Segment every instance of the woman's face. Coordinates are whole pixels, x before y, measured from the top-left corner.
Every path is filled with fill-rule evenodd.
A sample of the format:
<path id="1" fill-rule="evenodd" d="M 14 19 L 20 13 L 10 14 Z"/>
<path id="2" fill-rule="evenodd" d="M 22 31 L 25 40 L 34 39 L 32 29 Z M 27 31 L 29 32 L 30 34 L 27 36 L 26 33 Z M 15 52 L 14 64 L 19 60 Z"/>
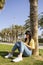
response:
<path id="1" fill-rule="evenodd" d="M 26 34 L 26 38 L 29 38 L 29 36 L 30 35 Z"/>

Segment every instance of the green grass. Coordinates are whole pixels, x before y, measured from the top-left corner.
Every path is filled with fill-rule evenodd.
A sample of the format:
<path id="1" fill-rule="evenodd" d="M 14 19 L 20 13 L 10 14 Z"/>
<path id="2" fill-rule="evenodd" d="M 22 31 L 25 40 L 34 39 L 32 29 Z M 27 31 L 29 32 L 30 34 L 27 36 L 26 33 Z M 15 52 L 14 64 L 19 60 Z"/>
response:
<path id="1" fill-rule="evenodd" d="M 32 57 L 34 56 L 28 57 L 23 57 L 23 61 L 15 63 L 10 61 L 13 59 L 11 57 L 10 59 L 6 59 L 3 57 L 7 54 L 9 53 L 7 52 L 11 52 L 12 46 L 13 45 L 10 45 L 0 44 L 0 65 L 43 65 L 43 61 L 39 60 L 41 61 L 37 60 L 36 60 Z M 43 57 L 43 50 L 39 50 L 41 56 L 42 55 Z M 18 52 L 19 51 L 16 51 L 14 57 L 13 58 L 15 58 L 17 56 Z"/>

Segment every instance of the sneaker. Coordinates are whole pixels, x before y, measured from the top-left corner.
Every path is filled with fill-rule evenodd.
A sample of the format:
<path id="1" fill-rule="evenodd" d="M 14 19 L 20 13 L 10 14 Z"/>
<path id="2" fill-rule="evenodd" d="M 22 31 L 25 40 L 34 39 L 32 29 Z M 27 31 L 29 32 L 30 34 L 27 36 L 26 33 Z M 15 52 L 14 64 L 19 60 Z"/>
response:
<path id="1" fill-rule="evenodd" d="M 18 62 L 23 60 L 23 58 L 22 57 L 18 57 L 12 60 L 14 62 Z"/>
<path id="2" fill-rule="evenodd" d="M 10 52 L 9 54 L 4 57 L 6 58 L 11 58 L 13 56 Z"/>

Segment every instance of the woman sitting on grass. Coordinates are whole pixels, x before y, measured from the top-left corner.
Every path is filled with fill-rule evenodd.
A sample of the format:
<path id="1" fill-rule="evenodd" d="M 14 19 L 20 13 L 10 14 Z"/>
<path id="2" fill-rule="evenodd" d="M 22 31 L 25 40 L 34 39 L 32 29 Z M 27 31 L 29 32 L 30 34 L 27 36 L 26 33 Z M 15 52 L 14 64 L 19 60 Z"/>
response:
<path id="1" fill-rule="evenodd" d="M 10 53 L 6 56 L 5 57 L 5 58 L 9 58 L 12 57 L 15 50 L 16 50 L 17 48 L 20 53 L 17 58 L 16 58 L 11 61 L 16 62 L 18 62 L 23 60 L 23 59 L 22 55 L 27 56 L 31 56 L 32 54 L 32 50 L 35 49 L 34 40 L 32 39 L 31 32 L 30 31 L 26 31 L 25 35 L 26 34 L 25 42 L 20 41 L 16 42 L 12 49 L 12 52 Z"/>

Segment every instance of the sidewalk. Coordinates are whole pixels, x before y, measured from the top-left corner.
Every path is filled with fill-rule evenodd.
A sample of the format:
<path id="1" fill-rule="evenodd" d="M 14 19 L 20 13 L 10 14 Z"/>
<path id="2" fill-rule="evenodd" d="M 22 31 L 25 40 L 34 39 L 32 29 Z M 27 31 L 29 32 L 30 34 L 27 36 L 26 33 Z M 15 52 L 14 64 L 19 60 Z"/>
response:
<path id="1" fill-rule="evenodd" d="M 39 46 L 39 49 L 43 49 L 43 46 Z"/>

